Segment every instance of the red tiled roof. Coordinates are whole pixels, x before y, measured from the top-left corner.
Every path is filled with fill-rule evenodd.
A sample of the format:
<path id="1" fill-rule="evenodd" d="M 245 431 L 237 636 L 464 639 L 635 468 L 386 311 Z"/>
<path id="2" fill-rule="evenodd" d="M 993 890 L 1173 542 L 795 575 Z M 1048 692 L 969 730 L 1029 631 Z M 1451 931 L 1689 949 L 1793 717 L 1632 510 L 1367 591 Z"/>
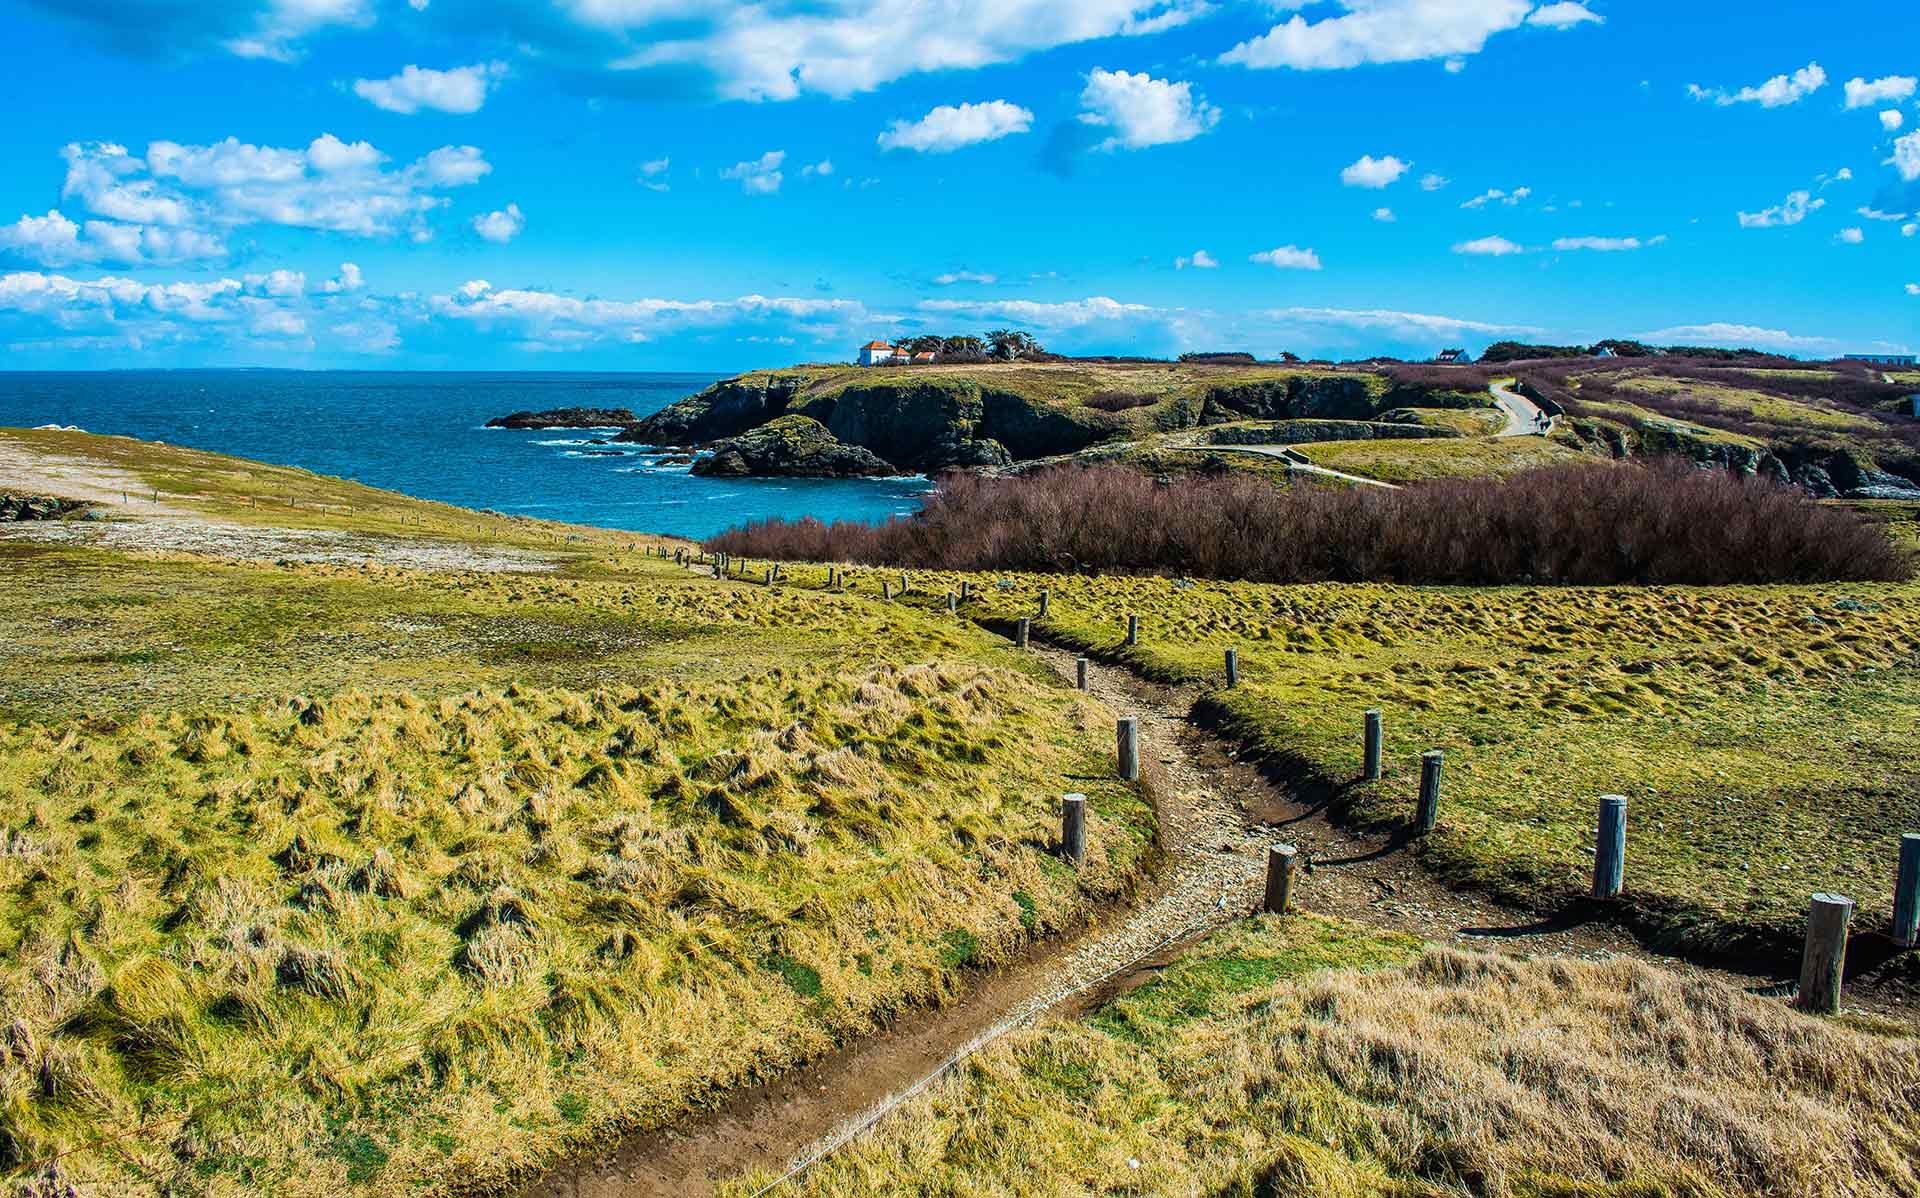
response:
<path id="1" fill-rule="evenodd" d="M 894 348 L 891 344 L 877 341 L 873 341 L 862 347 L 864 349 L 881 349 L 890 350 Z"/>

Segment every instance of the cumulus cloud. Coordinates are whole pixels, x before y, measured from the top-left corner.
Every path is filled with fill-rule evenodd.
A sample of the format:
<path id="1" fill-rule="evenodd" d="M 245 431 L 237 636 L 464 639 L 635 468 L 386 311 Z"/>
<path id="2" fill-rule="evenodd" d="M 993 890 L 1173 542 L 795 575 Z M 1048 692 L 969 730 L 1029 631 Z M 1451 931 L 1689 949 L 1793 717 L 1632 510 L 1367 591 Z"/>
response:
<path id="1" fill-rule="evenodd" d="M 1343 13 L 1311 20 L 1299 12 L 1259 37 L 1240 43 L 1221 56 L 1220 62 L 1250 67 L 1323 70 L 1437 59 L 1456 61 L 1480 52 L 1492 36 L 1530 24 L 1543 29 L 1567 29 L 1601 19 L 1579 3 L 1556 3 L 1537 8 L 1528 0 L 1331 0 Z M 1269 5 L 1282 13 L 1311 6 L 1285 0 Z"/>
<path id="2" fill-rule="evenodd" d="M 1766 208 L 1754 214 L 1742 211 L 1737 214 L 1740 228 L 1770 228 L 1796 225 L 1804 221 L 1809 214 L 1826 206 L 1826 200 L 1814 197 L 1807 190 L 1797 190 L 1790 193 L 1781 204 Z"/>
<path id="3" fill-rule="evenodd" d="M 0 253 L 44 266 L 59 267 L 83 264 L 100 264 L 120 266 L 164 266 L 226 256 L 226 246 L 218 236 L 195 229 L 137 225 L 98 220 L 75 223 L 56 208 L 41 216 L 24 215 L 12 225 L 0 226 Z"/>
<path id="4" fill-rule="evenodd" d="M 962 270 L 937 275 L 932 281 L 938 286 L 949 286 L 962 283 L 988 285 L 995 284 L 999 280 L 995 274 Z"/>
<path id="5" fill-rule="evenodd" d="M 916 305 L 923 312 L 983 319 L 1004 320 L 1036 329 L 1073 329 L 1101 322 L 1132 320 L 1159 315 L 1160 310 L 1148 305 L 1121 302 L 1108 297 L 1098 296 L 1076 301 L 1050 302 L 1019 300 L 925 300 Z"/>
<path id="6" fill-rule="evenodd" d="M 338 276 L 323 283 L 321 289 L 323 293 L 332 294 L 352 293 L 361 290 L 365 285 L 361 269 L 357 264 L 350 262 L 340 263 Z"/>
<path id="7" fill-rule="evenodd" d="M 835 172 L 835 166 L 829 158 L 816 163 L 807 164 L 802 167 L 802 177 L 831 177 Z"/>
<path id="8" fill-rule="evenodd" d="M 1891 103 L 1900 103 L 1913 97 L 1920 80 L 1914 77 L 1898 76 L 1890 76 L 1871 81 L 1858 77 L 1849 80 L 1844 84 L 1845 106 L 1849 110 Z"/>
<path id="9" fill-rule="evenodd" d="M 877 137 L 878 146 L 886 150 L 902 149 L 928 153 L 946 153 L 968 146 L 1028 132 L 1034 118 L 1028 109 L 1003 100 L 937 106 L 917 121 L 897 120 Z"/>
<path id="10" fill-rule="evenodd" d="M 475 233 L 485 240 L 497 244 L 505 244 L 512 241 L 524 229 L 525 221 L 517 203 L 510 203 L 504 208 L 475 217 L 472 224 Z"/>
<path id="11" fill-rule="evenodd" d="M 1710 101 L 1722 107 L 1751 102 L 1767 109 L 1795 104 L 1823 88 L 1827 81 L 1826 72 L 1816 61 L 1790 74 L 1777 75 L 1758 85 L 1745 87 L 1731 92 L 1723 88 L 1707 88 L 1697 84 L 1689 85 L 1687 93 L 1697 100 Z"/>
<path id="12" fill-rule="evenodd" d="M 1863 229 L 1859 227 L 1848 227 L 1840 230 L 1836 237 L 1836 241 L 1842 244 L 1855 245 L 1862 244 L 1865 239 L 1865 234 Z"/>
<path id="13" fill-rule="evenodd" d="M 1662 235 L 1645 240 L 1635 237 L 1609 237 L 1587 236 L 1558 238 L 1551 243 L 1554 250 L 1565 252 L 1585 251 L 1606 252 L 1621 252 L 1638 250 L 1650 246 L 1659 245 L 1668 239 Z"/>
<path id="14" fill-rule="evenodd" d="M 251 27 L 226 40 L 225 47 L 237 56 L 287 62 L 299 56 L 301 39 L 331 26 L 361 27 L 373 22 L 372 7 L 366 0 L 269 0 L 258 11 Z"/>
<path id="15" fill-rule="evenodd" d="M 1493 336 L 1513 334 L 1539 334 L 1545 331 L 1533 326 L 1489 322 L 1448 316 L 1382 309 L 1361 310 L 1330 308 L 1293 307 L 1266 311 L 1258 314 L 1267 318 L 1286 322 L 1330 325 L 1389 332 L 1401 335 L 1448 336 L 1470 333 Z"/>
<path id="16" fill-rule="evenodd" d="M 1506 238 L 1495 235 L 1457 243 L 1452 248 L 1452 252 L 1460 255 L 1497 257 L 1521 254 L 1528 252 L 1525 247 Z"/>
<path id="17" fill-rule="evenodd" d="M 1249 256 L 1249 262 L 1271 266 L 1278 269 L 1317 271 L 1322 269 L 1321 261 L 1314 249 L 1302 249 L 1291 244 Z"/>
<path id="18" fill-rule="evenodd" d="M 639 169 L 639 181 L 643 187 L 658 192 L 665 192 L 671 190 L 667 175 L 670 169 L 670 158 L 663 157 L 642 163 Z"/>
<path id="19" fill-rule="evenodd" d="M 1459 207 L 1470 210 L 1479 209 L 1495 202 L 1510 207 L 1516 206 L 1532 195 L 1531 187 L 1519 187 L 1510 192 L 1497 188 L 1490 189 L 1486 192 L 1462 203 Z"/>
<path id="20" fill-rule="evenodd" d="M 1920 296 L 1920 283 L 1909 283 L 1905 285 L 1906 294 L 1910 296 Z"/>
<path id="21" fill-rule="evenodd" d="M 1389 154 L 1377 159 L 1370 155 L 1365 155 L 1341 171 L 1341 180 L 1344 186 L 1372 189 L 1383 189 L 1398 180 L 1414 165 Z"/>
<path id="22" fill-rule="evenodd" d="M 1829 349 L 1835 344 L 1831 339 L 1796 335 L 1786 331 L 1735 323 L 1714 322 L 1705 324 L 1683 325 L 1634 334 L 1634 339 L 1653 344 L 1670 345 L 1697 345 L 1733 348 L 1754 347 L 1788 351 Z"/>
<path id="23" fill-rule="evenodd" d="M 1194 93 L 1191 83 L 1152 78 L 1147 74 L 1096 68 L 1089 74 L 1080 98 L 1083 110 L 1078 119 L 1088 125 L 1112 129 L 1114 133 L 1099 145 L 1099 150 L 1134 149 L 1183 142 L 1198 137 L 1218 124 L 1222 111 Z"/>
<path id="24" fill-rule="evenodd" d="M 353 85 L 354 93 L 383 110 L 403 114 L 413 114 L 425 109 L 452 114 L 470 114 L 481 110 L 490 89 L 506 74 L 506 63 L 497 61 L 443 70 L 428 69 L 409 64 L 400 73 L 385 79 L 357 79 Z"/>
<path id="25" fill-rule="evenodd" d="M 1421 190 L 1428 192 L 1438 191 L 1449 185 L 1450 180 L 1438 173 L 1429 173 L 1422 177 L 1419 183 Z"/>
<path id="26" fill-rule="evenodd" d="M 1920 129 L 1896 140 L 1892 156 L 1886 164 L 1894 166 L 1903 179 L 1909 182 L 1920 180 Z"/>
<path id="27" fill-rule="evenodd" d="M 1390 207 L 1377 207 L 1373 213 L 1373 218 L 1376 222 L 1385 223 L 1394 223 L 1398 220 L 1395 213 Z"/>
<path id="28" fill-rule="evenodd" d="M 1207 251 L 1203 249 L 1195 251 L 1192 255 L 1177 257 L 1175 261 L 1175 270 L 1183 270 L 1191 267 L 1197 269 L 1217 269 L 1219 264 L 1216 258 Z"/>
<path id="29" fill-rule="evenodd" d="M 778 192 L 784 180 L 782 168 L 787 152 L 776 150 L 767 152 L 758 159 L 740 162 L 720 172 L 722 178 L 739 181 L 745 193 L 755 195 L 770 195 Z"/>

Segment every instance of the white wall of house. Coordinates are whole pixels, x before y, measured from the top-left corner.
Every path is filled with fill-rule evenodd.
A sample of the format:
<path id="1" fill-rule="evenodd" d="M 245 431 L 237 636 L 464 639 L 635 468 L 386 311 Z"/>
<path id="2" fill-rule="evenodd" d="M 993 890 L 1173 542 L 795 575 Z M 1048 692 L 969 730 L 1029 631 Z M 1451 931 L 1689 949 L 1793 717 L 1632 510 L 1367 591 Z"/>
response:
<path id="1" fill-rule="evenodd" d="M 859 363 L 863 366 L 873 366 L 893 361 L 898 356 L 892 348 L 878 349 L 863 347 L 859 354 Z"/>

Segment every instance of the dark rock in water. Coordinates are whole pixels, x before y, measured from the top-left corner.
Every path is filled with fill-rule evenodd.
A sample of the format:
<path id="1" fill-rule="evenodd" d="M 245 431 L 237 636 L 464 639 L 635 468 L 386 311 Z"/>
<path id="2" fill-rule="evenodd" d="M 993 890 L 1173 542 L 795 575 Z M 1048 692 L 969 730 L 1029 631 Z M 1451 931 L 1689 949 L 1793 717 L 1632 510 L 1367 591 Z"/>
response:
<path id="1" fill-rule="evenodd" d="M 77 501 L 57 497 L 0 492 L 0 522 L 40 521 L 61 519 L 82 511 L 88 506 Z"/>
<path id="2" fill-rule="evenodd" d="M 582 456 L 609 457 L 623 457 L 628 456 L 628 451 L 613 449 L 584 449 L 580 451 Z"/>
<path id="3" fill-rule="evenodd" d="M 691 473 L 705 477 L 793 477 L 838 478 L 883 476 L 903 473 L 865 448 L 840 442 L 819 422 L 806 417 L 788 415 L 712 446 L 710 454 L 693 462 Z"/>
<path id="4" fill-rule="evenodd" d="M 631 410 L 623 408 L 600 408 L 571 407 L 536 412 L 523 411 L 487 421 L 487 428 L 523 429 L 628 427 L 638 423 L 638 419 Z"/>
<path id="5" fill-rule="evenodd" d="M 676 454 L 657 459 L 654 464 L 659 466 L 678 465 L 690 465 L 696 460 L 692 455 Z"/>

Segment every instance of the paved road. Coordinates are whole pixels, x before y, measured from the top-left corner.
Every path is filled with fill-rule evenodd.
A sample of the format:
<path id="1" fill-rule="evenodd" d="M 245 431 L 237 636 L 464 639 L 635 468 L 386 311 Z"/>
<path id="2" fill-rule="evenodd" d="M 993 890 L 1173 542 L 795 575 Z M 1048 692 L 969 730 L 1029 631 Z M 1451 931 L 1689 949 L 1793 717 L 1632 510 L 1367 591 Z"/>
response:
<path id="1" fill-rule="evenodd" d="M 1491 386 L 1490 391 L 1497 405 L 1506 415 L 1508 423 L 1494 436 L 1499 437 L 1514 437 L 1536 435 L 1551 431 L 1552 422 L 1539 407 L 1513 389 L 1516 380 L 1500 380 Z"/>
<path id="2" fill-rule="evenodd" d="M 1311 464 L 1303 455 L 1289 447 L 1246 445 L 1209 445 L 1205 446 L 1176 446 L 1171 448 L 1192 452 L 1206 452 L 1210 453 L 1233 452 L 1250 453 L 1277 458 L 1287 462 L 1291 471 L 1312 474 L 1362 485 L 1386 489 L 1398 489 L 1396 485 Z"/>

